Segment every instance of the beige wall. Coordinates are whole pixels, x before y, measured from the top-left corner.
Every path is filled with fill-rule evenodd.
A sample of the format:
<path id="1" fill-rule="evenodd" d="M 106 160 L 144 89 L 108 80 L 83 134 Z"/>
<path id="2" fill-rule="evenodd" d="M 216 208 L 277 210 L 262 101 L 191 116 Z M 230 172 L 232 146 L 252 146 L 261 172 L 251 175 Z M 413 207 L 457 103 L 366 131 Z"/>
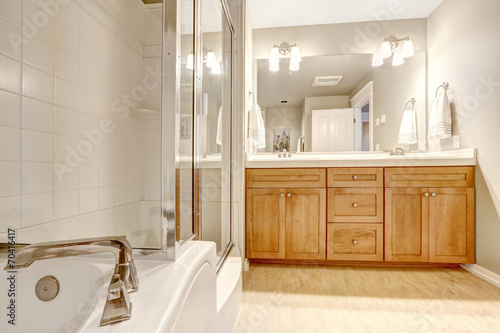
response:
<path id="1" fill-rule="evenodd" d="M 265 152 L 273 152 L 273 129 L 290 128 L 290 151 L 296 151 L 298 138 L 301 136 L 302 115 L 302 111 L 300 107 L 290 107 L 286 108 L 266 108 L 265 112 L 266 142 Z"/>
<path id="2" fill-rule="evenodd" d="M 500 40 L 497 35 L 500 30 L 500 2 L 496 0 L 469 1 L 465 0 L 447 0 L 428 18 L 429 80 L 428 78 L 429 110 L 433 101 L 436 88 L 444 81 L 450 82 L 449 96 L 452 104 L 453 132 L 460 135 L 463 147 L 478 147 L 478 165 L 476 169 L 476 215 L 477 219 L 476 234 L 477 264 L 500 275 L 500 174 L 498 170 L 500 159 L 498 144 L 500 143 L 500 111 Z M 428 143 L 432 150 L 451 148 L 451 140 L 443 140 L 442 144 Z"/>
<path id="3" fill-rule="evenodd" d="M 304 101 L 304 125 L 305 147 L 305 151 L 311 151 L 311 143 L 312 135 L 311 131 L 312 121 L 312 110 L 330 109 L 343 108 L 350 108 L 350 101 L 349 96 L 333 96 L 311 97 L 306 97 Z"/>
<path id="4" fill-rule="evenodd" d="M 263 59 L 268 57 L 270 49 L 274 44 L 281 44 L 282 42 L 295 43 L 299 46 L 302 56 L 311 56 L 341 54 L 355 54 L 372 53 L 379 50 L 381 42 L 390 35 L 401 38 L 409 35 L 414 42 L 415 50 L 426 50 L 427 40 L 426 19 L 414 19 L 410 20 L 397 20 L 389 22 L 377 21 L 368 22 L 291 27 L 258 29 L 253 30 L 253 59 Z"/>

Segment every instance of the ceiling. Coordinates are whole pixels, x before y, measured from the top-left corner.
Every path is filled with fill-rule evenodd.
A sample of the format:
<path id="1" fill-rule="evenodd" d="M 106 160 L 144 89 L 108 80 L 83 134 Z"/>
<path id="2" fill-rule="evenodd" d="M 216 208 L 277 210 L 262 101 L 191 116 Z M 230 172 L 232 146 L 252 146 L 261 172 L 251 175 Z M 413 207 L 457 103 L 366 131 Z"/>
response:
<path id="1" fill-rule="evenodd" d="M 305 97 L 344 95 L 349 95 L 369 74 L 373 69 L 371 65 L 371 55 L 343 55 L 303 57 L 300 66 L 300 70 L 294 72 L 290 72 L 286 70 L 281 70 L 277 72 L 270 72 L 268 59 L 263 59 L 257 60 L 258 95 L 258 105 L 268 107 L 300 107 L 303 103 Z M 344 77 L 337 86 L 323 87 L 312 87 L 314 77 L 319 76 L 331 76 L 335 76 L 339 75 Z M 281 58 L 279 64 L 281 69 L 289 67 L 289 58 Z M 282 100 L 287 100 L 286 104 L 281 103 Z"/>
<path id="2" fill-rule="evenodd" d="M 382 20 L 386 20 L 386 17 L 381 17 L 379 13 L 389 13 L 391 20 L 402 19 L 426 18 L 441 4 L 443 0 L 398 0 L 394 1 L 380 0 L 264 0 L 248 0 L 251 21 L 253 29 L 291 26 L 359 22 Z M 390 7 L 390 4 L 397 4 L 396 6 Z"/>

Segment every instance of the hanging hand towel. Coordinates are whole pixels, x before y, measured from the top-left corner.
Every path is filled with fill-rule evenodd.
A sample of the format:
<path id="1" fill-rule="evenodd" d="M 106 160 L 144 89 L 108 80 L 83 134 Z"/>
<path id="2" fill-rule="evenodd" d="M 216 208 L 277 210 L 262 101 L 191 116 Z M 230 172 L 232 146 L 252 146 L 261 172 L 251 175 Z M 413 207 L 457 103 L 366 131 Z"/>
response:
<path id="1" fill-rule="evenodd" d="M 447 95 L 443 94 L 434 101 L 431 112 L 429 122 L 429 126 L 428 139 L 439 139 L 450 138 L 452 133 L 451 132 L 452 121 L 449 101 Z"/>
<path id="2" fill-rule="evenodd" d="M 216 144 L 218 145 L 222 145 L 222 126 L 223 128 L 222 119 L 222 105 L 219 110 L 218 117 L 217 133 L 216 138 Z"/>
<path id="3" fill-rule="evenodd" d="M 266 147 L 265 131 L 265 127 L 260 107 L 256 102 L 255 97 L 253 97 L 251 105 L 249 112 L 249 121 L 248 136 L 249 140 L 253 141 L 253 142 L 257 149 L 261 149 Z"/>
<path id="4" fill-rule="evenodd" d="M 398 140 L 398 143 L 407 145 L 416 144 L 418 141 L 417 132 L 416 115 L 413 107 L 404 111 L 400 128 Z"/>

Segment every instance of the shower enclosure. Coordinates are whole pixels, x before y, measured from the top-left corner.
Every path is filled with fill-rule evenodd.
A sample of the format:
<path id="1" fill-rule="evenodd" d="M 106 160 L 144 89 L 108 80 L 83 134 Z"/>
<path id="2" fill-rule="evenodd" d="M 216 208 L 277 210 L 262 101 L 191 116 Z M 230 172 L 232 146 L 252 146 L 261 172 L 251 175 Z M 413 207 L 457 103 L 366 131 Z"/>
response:
<path id="1" fill-rule="evenodd" d="M 125 234 L 135 249 L 163 251 L 166 259 L 175 260 L 192 240 L 215 241 L 221 263 L 231 245 L 232 103 L 232 49 L 233 29 L 225 0 L 64 0 L 42 1 L 3 1 L 0 5 L 0 27 L 6 37 L 0 43 L 0 153 L 0 245 L 8 242 L 8 229 L 16 230 L 16 242 L 20 244 Z"/>
<path id="2" fill-rule="evenodd" d="M 231 138 L 232 132 L 232 49 L 233 29 L 226 3 L 219 0 L 177 1 L 167 1 L 166 14 L 166 25 L 164 63 L 166 78 L 164 87 L 163 112 L 163 154 L 164 194 L 163 201 L 167 234 L 166 247 L 168 259 L 173 260 L 181 253 L 182 244 L 195 239 L 214 241 L 217 245 L 220 264 L 231 247 L 231 186 L 232 152 Z M 171 133 L 176 133 L 173 141 Z"/>

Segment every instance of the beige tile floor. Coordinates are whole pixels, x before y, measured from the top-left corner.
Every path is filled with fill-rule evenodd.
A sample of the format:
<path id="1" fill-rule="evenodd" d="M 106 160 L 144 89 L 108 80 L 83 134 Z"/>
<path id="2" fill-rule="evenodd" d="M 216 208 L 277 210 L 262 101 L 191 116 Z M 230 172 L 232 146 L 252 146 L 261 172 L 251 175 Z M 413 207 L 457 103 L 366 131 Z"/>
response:
<path id="1" fill-rule="evenodd" d="M 236 333 L 256 332 L 260 333 L 303 332 L 473 332 L 500 332 L 500 289 L 462 269 L 410 268 L 381 268 L 293 265 L 277 265 L 251 264 L 249 272 L 243 272 L 243 299 L 239 320 L 235 329 Z"/>

